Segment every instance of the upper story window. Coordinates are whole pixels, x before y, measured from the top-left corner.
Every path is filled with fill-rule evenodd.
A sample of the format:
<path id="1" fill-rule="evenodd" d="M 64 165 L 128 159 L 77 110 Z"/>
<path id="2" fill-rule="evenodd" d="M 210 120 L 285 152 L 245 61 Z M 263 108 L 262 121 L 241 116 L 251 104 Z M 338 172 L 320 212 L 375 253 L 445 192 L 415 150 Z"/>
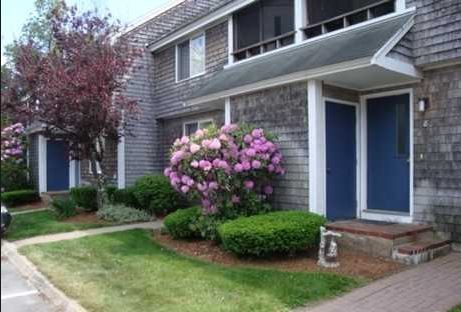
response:
<path id="1" fill-rule="evenodd" d="M 294 42 L 294 0 L 262 0 L 245 8 L 233 15 L 234 27 L 234 49 L 233 54 L 236 60 L 240 60 L 285 46 Z"/>
<path id="2" fill-rule="evenodd" d="M 176 60 L 176 80 L 179 81 L 205 73 L 205 34 L 200 35 L 192 38 L 181 43 L 177 45 Z"/>
<path id="3" fill-rule="evenodd" d="M 307 38 L 311 38 L 326 33 L 359 23 L 394 12 L 397 0 L 311 0 L 307 0 L 307 26 L 303 29 Z"/>

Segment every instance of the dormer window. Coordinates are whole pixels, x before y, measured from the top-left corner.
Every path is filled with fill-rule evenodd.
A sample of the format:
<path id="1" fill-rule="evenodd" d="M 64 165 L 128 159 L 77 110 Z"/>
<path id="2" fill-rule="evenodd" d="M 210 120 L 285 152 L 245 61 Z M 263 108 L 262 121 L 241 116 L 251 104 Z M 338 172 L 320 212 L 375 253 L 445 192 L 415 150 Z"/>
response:
<path id="1" fill-rule="evenodd" d="M 262 0 L 243 9 L 233 15 L 234 26 L 234 48 L 233 55 L 236 61 L 257 55 L 294 43 L 294 0 Z"/>
<path id="2" fill-rule="evenodd" d="M 353 25 L 378 17 L 394 12 L 397 0 L 314 0 L 307 0 L 307 26 L 303 29 L 307 38 L 311 38 L 333 31 Z"/>

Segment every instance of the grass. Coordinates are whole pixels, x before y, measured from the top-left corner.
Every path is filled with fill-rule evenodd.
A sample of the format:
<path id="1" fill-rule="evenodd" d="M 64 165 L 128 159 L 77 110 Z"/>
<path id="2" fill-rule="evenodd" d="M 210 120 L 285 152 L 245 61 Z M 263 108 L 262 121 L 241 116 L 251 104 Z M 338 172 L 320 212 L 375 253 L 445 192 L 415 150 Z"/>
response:
<path id="1" fill-rule="evenodd" d="M 73 298 L 77 300 L 89 311 L 133 312 L 144 311 L 168 312 L 247 311 L 258 312 L 285 311 L 303 304 L 335 296 L 361 284 L 358 280 L 347 277 L 325 273 L 292 273 L 270 270 L 226 267 L 179 255 L 162 247 L 153 241 L 150 232 L 142 230 L 132 230 L 54 243 L 26 246 L 19 250 L 30 259 L 50 278 L 52 282 Z"/>
<path id="2" fill-rule="evenodd" d="M 461 304 L 458 305 L 450 309 L 448 312 L 461 312 Z"/>
<path id="3" fill-rule="evenodd" d="M 18 240 L 40 235 L 59 233 L 92 228 L 104 226 L 104 224 L 75 223 L 65 222 L 61 220 L 58 220 L 52 211 L 40 211 L 36 212 L 32 212 L 18 215 L 13 215 L 13 219 L 10 227 L 6 235 L 6 239 L 11 240 Z"/>

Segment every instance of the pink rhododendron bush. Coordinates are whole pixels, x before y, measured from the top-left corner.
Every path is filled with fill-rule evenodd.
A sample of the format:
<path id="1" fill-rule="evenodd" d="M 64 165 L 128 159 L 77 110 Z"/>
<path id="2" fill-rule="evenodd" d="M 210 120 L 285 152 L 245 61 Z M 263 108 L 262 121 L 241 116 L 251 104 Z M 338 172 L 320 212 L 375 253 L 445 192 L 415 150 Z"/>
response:
<path id="1" fill-rule="evenodd" d="M 21 123 L 17 123 L 6 127 L 1 131 L 1 161 L 4 161 L 8 159 L 19 159 L 23 154 L 23 149 L 22 145 L 23 143 L 24 127 Z"/>
<path id="2" fill-rule="evenodd" d="M 285 170 L 282 166 L 282 156 L 277 145 L 273 142 L 274 136 L 259 128 L 253 128 L 247 125 L 239 125 L 234 124 L 224 126 L 219 129 L 213 126 L 203 130 L 199 130 L 190 136 L 185 136 L 175 141 L 171 150 L 170 167 L 166 168 L 164 173 L 169 179 L 172 186 L 178 191 L 185 194 L 192 199 L 200 199 L 203 215 L 215 215 L 224 214 L 228 217 L 259 213 L 263 210 L 268 210 L 267 199 L 273 192 L 273 181 L 275 176 L 284 174 Z"/>

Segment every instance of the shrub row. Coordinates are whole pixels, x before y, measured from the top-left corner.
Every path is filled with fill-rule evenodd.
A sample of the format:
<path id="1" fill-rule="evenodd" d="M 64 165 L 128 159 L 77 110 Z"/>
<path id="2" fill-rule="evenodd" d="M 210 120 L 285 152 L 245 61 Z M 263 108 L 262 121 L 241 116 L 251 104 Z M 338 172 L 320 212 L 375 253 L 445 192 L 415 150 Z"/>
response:
<path id="1" fill-rule="evenodd" d="M 97 209 L 97 192 L 95 188 L 91 186 L 83 186 L 81 187 L 75 187 L 70 189 L 70 196 L 77 206 L 82 208 L 86 210 L 87 211 L 96 211 Z"/>
<path id="2" fill-rule="evenodd" d="M 21 205 L 30 203 L 36 201 L 40 199 L 39 194 L 34 190 L 16 190 L 18 191 L 5 192 L 1 193 L 1 202 L 8 207 Z"/>
<path id="3" fill-rule="evenodd" d="M 284 253 L 293 253 L 313 246 L 317 243 L 319 238 L 320 226 L 324 225 L 326 221 L 324 217 L 316 214 L 297 211 L 279 211 L 261 215 L 247 217 L 243 217 L 224 223 L 218 227 L 218 232 L 224 248 L 239 255 L 246 256 L 266 256 L 271 254 Z"/>

